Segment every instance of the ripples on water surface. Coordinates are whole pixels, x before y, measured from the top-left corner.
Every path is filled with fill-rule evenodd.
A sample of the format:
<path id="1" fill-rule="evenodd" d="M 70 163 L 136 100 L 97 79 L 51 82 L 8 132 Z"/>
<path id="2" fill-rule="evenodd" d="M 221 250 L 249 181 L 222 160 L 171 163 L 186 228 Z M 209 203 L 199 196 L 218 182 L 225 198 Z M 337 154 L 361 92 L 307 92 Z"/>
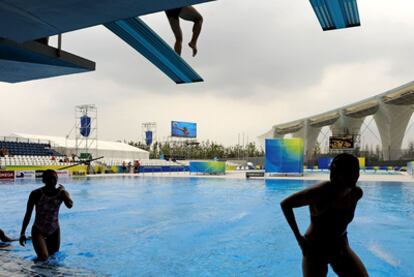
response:
<path id="1" fill-rule="evenodd" d="M 62 206 L 60 219 L 62 232 L 61 252 L 47 264 L 37 264 L 32 261 L 35 257 L 30 242 L 25 249 L 14 243 L 11 249 L 0 249 L 0 276 L 301 276 L 300 252 L 279 208 L 281 199 L 294 192 L 315 183 L 295 180 L 238 180 L 183 178 L 112 178 L 62 181 L 71 193 L 76 205 L 71 211 Z M 364 190 L 364 197 L 358 206 L 355 218 L 349 229 L 350 244 L 364 262 L 371 276 L 414 276 L 414 184 L 404 183 L 365 182 L 360 184 Z M 0 227 L 13 236 L 18 236 L 29 192 L 42 184 L 31 182 L 0 183 Z M 300 208 L 296 212 L 300 226 L 303 231 L 309 222 L 307 208 Z"/>

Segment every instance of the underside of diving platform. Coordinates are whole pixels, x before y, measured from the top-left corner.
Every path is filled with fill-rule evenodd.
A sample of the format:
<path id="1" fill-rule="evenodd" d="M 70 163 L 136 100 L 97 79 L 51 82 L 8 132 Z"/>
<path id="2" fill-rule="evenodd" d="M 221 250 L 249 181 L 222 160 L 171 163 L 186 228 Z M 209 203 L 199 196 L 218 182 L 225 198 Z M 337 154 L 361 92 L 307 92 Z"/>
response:
<path id="1" fill-rule="evenodd" d="M 59 76 L 77 73 L 87 72 L 95 70 L 95 64 L 94 62 L 55 48 L 35 41 L 23 43 L 18 43 L 10 41 L 4 39 L 0 39 L 0 81 L 10 83 L 14 83 Z"/>
<path id="2" fill-rule="evenodd" d="M 210 1 L 212 0 L 102 0 L 0 0 L 0 16 L 1 20 L 0 29 L 0 38 L 4 38 L 18 42 L 23 42 L 41 38 L 116 21 L 180 7 L 188 6 Z"/>

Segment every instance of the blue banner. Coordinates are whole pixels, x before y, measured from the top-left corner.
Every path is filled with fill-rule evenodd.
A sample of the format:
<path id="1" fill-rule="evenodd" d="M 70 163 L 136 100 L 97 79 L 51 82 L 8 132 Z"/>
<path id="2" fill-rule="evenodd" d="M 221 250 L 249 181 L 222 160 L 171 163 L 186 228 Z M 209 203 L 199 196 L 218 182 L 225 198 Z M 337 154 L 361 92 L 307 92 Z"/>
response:
<path id="1" fill-rule="evenodd" d="M 290 139 L 266 139 L 265 146 L 265 172 L 269 173 L 282 174 L 303 174 L 304 160 L 304 143 L 302 139 L 298 138 L 292 138 Z"/>
<path id="2" fill-rule="evenodd" d="M 145 137 L 146 145 L 151 145 L 153 140 L 153 135 L 152 131 L 146 131 L 145 133 Z"/>
<path id="3" fill-rule="evenodd" d="M 88 137 L 90 135 L 91 127 L 91 118 L 89 116 L 85 115 L 80 118 L 80 134 L 85 137 Z"/>
<path id="4" fill-rule="evenodd" d="M 318 159 L 318 169 L 330 169 L 330 165 L 333 159 L 334 158 L 328 157 L 323 157 Z"/>

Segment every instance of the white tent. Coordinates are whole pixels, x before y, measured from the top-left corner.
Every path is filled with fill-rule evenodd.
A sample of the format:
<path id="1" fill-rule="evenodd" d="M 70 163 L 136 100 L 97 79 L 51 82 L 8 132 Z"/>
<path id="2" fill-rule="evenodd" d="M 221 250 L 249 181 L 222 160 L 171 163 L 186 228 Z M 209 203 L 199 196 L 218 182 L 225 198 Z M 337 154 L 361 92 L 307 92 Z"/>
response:
<path id="1" fill-rule="evenodd" d="M 136 160 L 149 159 L 149 152 L 127 144 L 126 143 L 97 140 L 97 156 L 104 156 L 106 160 Z M 50 142 L 52 148 L 61 153 L 69 156 L 72 154 L 76 153 L 76 140 L 70 139 L 63 137 L 52 136 L 38 135 L 19 133 L 13 133 L 12 136 L 19 138 L 28 140 L 33 141 Z M 96 146 L 94 141 L 93 144 L 89 146 L 90 152 L 94 154 Z M 80 144 L 79 148 L 79 152 L 83 152 L 82 150 L 85 146 Z"/>

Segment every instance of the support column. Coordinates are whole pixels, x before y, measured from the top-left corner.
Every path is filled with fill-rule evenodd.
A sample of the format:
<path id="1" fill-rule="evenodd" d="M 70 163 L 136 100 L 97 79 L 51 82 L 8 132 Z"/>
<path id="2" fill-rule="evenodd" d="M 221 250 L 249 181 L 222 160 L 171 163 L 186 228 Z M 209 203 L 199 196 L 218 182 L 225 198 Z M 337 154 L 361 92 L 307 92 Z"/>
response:
<path id="1" fill-rule="evenodd" d="M 396 105 L 381 103 L 378 112 L 374 115 L 374 119 L 377 125 L 382 142 L 383 160 L 395 160 L 401 158 L 401 148 L 403 139 L 409 122 L 413 112 L 413 105 Z"/>
<path id="2" fill-rule="evenodd" d="M 264 150 L 265 146 L 265 140 L 268 139 L 279 138 L 283 138 L 284 136 L 285 135 L 281 135 L 276 132 L 276 128 L 272 127 L 272 129 L 266 133 L 257 138 L 259 139 L 259 144 Z"/>
<path id="3" fill-rule="evenodd" d="M 321 130 L 321 126 L 317 128 L 310 126 L 308 119 L 305 123 L 303 128 L 297 132 L 292 134 L 294 136 L 292 137 L 301 138 L 304 140 L 304 150 L 305 158 L 308 158 L 307 159 L 313 155 L 313 151 L 317 141 L 317 139 Z"/>
<path id="4" fill-rule="evenodd" d="M 274 128 L 271 129 L 271 130 L 262 135 L 258 137 L 259 142 L 259 146 L 261 146 L 264 150 L 265 144 L 265 140 L 271 138 L 273 138 L 274 134 Z"/>
<path id="5" fill-rule="evenodd" d="M 359 118 L 353 118 L 346 116 L 341 112 L 341 115 L 339 119 L 332 125 L 330 127 L 333 136 L 335 136 L 347 134 L 358 135 L 360 132 L 361 127 L 365 117 Z"/>

